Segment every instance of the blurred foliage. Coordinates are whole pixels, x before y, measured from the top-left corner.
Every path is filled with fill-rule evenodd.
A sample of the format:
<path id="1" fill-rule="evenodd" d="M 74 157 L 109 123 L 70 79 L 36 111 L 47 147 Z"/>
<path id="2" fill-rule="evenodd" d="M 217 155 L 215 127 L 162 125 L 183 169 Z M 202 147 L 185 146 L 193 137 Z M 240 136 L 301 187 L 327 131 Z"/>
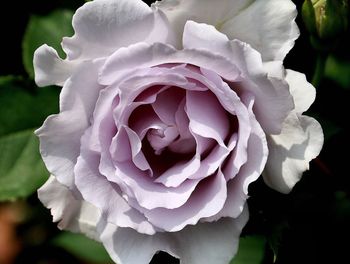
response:
<path id="1" fill-rule="evenodd" d="M 243 232 L 238 254 L 232 264 L 342 263 L 350 262 L 348 252 L 350 232 L 350 182 L 347 153 L 350 148 L 348 117 L 350 94 L 349 10 L 334 11 L 348 1 L 338 0 L 327 1 L 301 0 L 294 0 L 300 15 L 304 4 L 303 18 L 298 14 L 297 23 L 301 32 L 295 46 L 285 60 L 285 67 L 305 73 L 308 79 L 314 83 L 317 89 L 317 99 L 307 114 L 317 118 L 323 127 L 325 134 L 325 144 L 320 156 L 310 164 L 310 169 L 289 195 L 280 194 L 267 187 L 261 179 L 251 185 L 249 191 L 251 197 L 248 201 L 251 217 Z M 52 221 L 49 211 L 42 206 L 33 192 L 45 181 L 47 174 L 38 152 L 38 142 L 32 131 L 41 125 L 47 115 L 58 111 L 59 88 L 53 86 L 38 90 L 33 81 L 32 55 L 35 49 L 43 43 L 47 43 L 57 49 L 64 59 L 64 55 L 59 47 L 61 36 L 73 34 L 70 22 L 72 13 L 86 1 L 80 0 L 37 0 L 20 3 L 9 2 L 5 11 L 16 15 L 10 26 L 7 16 L 0 17 L 3 38 L 1 50 L 4 51 L 0 64 L 0 201 L 18 200 L 14 202 L 0 203 L 0 224 L 8 210 L 21 213 L 12 221 L 7 221 L 12 243 L 6 245 L 13 248 L 16 255 L 11 263 L 19 264 L 60 263 L 111 263 L 101 245 L 82 236 L 59 231 Z M 176 259 L 161 252 L 154 256 L 152 263 L 179 263 Z M 329 9 L 320 14 L 320 5 L 330 1 Z M 316 11 L 314 4 L 319 1 Z"/>
<path id="2" fill-rule="evenodd" d="M 91 261 L 95 263 L 113 263 L 103 246 L 99 243 L 92 240 L 81 234 L 76 234 L 68 232 L 62 232 L 53 240 L 53 244 L 66 250 L 76 256 L 87 261 Z"/>
<path id="3" fill-rule="evenodd" d="M 0 162 L 0 201 L 9 200 L 22 197 L 26 197 L 33 193 L 39 187 L 44 183 L 48 175 L 39 153 L 39 147 L 38 140 L 33 132 L 35 128 L 39 127 L 48 114 L 57 112 L 58 104 L 57 99 L 59 90 L 55 88 L 44 89 L 37 91 L 28 87 L 29 84 L 34 87 L 32 83 L 27 83 L 20 78 L 12 77 L 0 77 L 0 145 L 0 153 L 3 153 Z"/>
<path id="4" fill-rule="evenodd" d="M 264 256 L 265 242 L 266 244 L 264 237 L 255 236 L 252 236 L 248 237 L 244 237 L 240 239 L 239 249 L 237 254 L 230 264 L 254 264 L 261 263 L 263 260 Z"/>
<path id="5" fill-rule="evenodd" d="M 35 15 L 30 17 L 22 43 L 22 51 L 23 61 L 25 69 L 31 78 L 35 77 L 34 76 L 33 61 L 33 55 L 36 49 L 41 45 L 46 44 L 54 48 L 58 53 L 61 58 L 65 58 L 65 54 L 62 49 L 60 44 L 63 37 L 66 36 L 73 36 L 73 29 L 71 24 L 73 13 L 71 10 L 64 10 L 60 9 L 56 10 L 49 14 L 44 16 L 39 16 Z"/>

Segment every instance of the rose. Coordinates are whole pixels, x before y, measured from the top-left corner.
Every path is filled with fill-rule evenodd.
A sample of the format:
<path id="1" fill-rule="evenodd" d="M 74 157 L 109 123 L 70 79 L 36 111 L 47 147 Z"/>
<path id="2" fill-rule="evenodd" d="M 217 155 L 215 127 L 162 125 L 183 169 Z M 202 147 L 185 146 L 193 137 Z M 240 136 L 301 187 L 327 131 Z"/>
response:
<path id="1" fill-rule="evenodd" d="M 161 1 L 150 8 L 139 0 L 100 0 L 87 3 L 77 11 L 73 19 L 74 37 L 63 39 L 62 45 L 68 59 L 61 60 L 54 49 L 44 45 L 35 52 L 34 63 L 37 84 L 41 86 L 52 84 L 63 85 L 60 100 L 60 113 L 49 117 L 36 133 L 40 139 L 40 150 L 46 165 L 52 176 L 39 191 L 39 198 L 51 211 L 60 228 L 81 232 L 102 242 L 113 259 L 118 263 L 148 263 L 156 251 L 162 250 L 180 258 L 183 263 L 228 263 L 237 250 L 239 235 L 247 220 L 246 200 L 248 196 L 248 185 L 263 174 L 265 182 L 274 189 L 288 193 L 308 166 L 309 161 L 318 155 L 323 142 L 322 130 L 316 120 L 301 114 L 314 102 L 315 90 L 302 73 L 283 69 L 282 61 L 299 34 L 295 23 L 295 6 L 288 0 L 250 1 Z"/>

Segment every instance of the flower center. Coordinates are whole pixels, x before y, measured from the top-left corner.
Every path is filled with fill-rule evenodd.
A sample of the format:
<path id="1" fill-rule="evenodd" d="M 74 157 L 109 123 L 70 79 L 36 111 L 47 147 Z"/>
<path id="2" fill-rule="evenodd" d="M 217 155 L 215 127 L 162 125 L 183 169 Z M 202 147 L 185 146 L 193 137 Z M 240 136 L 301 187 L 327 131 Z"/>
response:
<path id="1" fill-rule="evenodd" d="M 172 126 L 166 126 L 168 127 L 155 129 L 150 129 L 147 134 L 147 138 L 150 144 L 154 150 L 156 155 L 160 155 L 162 153 L 164 149 L 170 145 L 179 137 L 179 133 L 176 127 Z"/>

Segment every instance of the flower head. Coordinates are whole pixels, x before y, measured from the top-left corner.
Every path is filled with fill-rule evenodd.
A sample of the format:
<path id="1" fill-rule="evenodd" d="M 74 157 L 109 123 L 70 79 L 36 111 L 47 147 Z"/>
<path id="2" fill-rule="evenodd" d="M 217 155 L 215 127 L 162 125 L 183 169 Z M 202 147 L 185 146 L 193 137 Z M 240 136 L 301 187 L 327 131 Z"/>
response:
<path id="1" fill-rule="evenodd" d="M 73 19 L 74 36 L 63 40 L 62 44 L 68 59 L 62 60 L 52 48 L 44 45 L 36 51 L 34 61 L 37 85 L 63 84 L 60 101 L 60 113 L 49 117 L 36 133 L 40 137 L 42 157 L 52 176 L 39 191 L 39 197 L 52 213 L 61 228 L 82 232 L 102 242 L 113 259 L 119 264 L 148 263 L 156 251 L 162 250 L 180 258 L 183 263 L 228 263 L 237 250 L 239 235 L 247 220 L 248 185 L 262 174 L 266 183 L 276 190 L 287 193 L 300 178 L 311 159 L 318 155 L 323 142 L 322 131 L 317 121 L 301 114 L 314 102 L 315 92 L 302 73 L 284 69 L 282 61 L 299 34 L 294 19 L 296 14 L 295 7 L 289 0 L 249 1 L 204 1 L 192 0 L 156 2 L 151 8 L 138 0 L 98 0 L 86 4 L 77 11 Z"/>

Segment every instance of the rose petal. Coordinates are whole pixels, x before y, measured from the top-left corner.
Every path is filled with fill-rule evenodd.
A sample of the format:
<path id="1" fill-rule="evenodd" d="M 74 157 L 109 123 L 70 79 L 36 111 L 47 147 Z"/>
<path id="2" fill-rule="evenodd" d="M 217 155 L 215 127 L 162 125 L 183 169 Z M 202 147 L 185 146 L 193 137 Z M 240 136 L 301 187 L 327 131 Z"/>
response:
<path id="1" fill-rule="evenodd" d="M 84 62 L 77 70 L 75 74 L 66 82 L 62 90 L 60 98 L 60 114 L 48 116 L 41 128 L 35 131 L 40 140 L 40 151 L 46 166 L 50 173 L 56 176 L 58 181 L 70 188 L 74 186 L 73 168 L 79 155 L 80 143 L 80 139 L 84 132 L 90 124 L 90 120 L 99 91 L 102 87 L 96 83 L 97 74 L 97 70 L 100 66 L 100 62 Z"/>
<path id="2" fill-rule="evenodd" d="M 180 103 L 184 97 L 185 93 L 183 89 L 170 88 L 158 94 L 157 99 L 152 105 L 152 106 L 154 110 L 162 121 L 167 124 L 170 125 L 174 125 L 175 123 L 175 114 L 177 110 Z"/>
<path id="3" fill-rule="evenodd" d="M 113 179 L 109 176 L 109 180 L 116 182 L 120 185 L 120 181 L 128 186 L 129 189 L 133 194 L 139 206 L 148 209 L 152 209 L 160 207 L 171 209 L 182 206 L 188 199 L 198 184 L 198 180 L 189 180 L 185 182 L 177 188 L 170 188 L 158 183 L 153 182 L 153 179 L 149 177 L 129 163 L 120 163 L 115 169 L 115 175 L 118 179 Z"/>
<path id="4" fill-rule="evenodd" d="M 66 60 L 62 60 L 59 56 L 56 50 L 49 46 L 45 44 L 37 49 L 34 53 L 33 63 L 35 74 L 35 81 L 37 85 L 41 87 L 55 84 L 53 85 L 63 86 L 64 83 L 71 75 L 78 66 L 79 62 L 73 62 Z"/>
<path id="5" fill-rule="evenodd" d="M 204 24 L 199 24 L 192 21 L 188 21 L 185 26 L 184 33 L 184 47 L 194 49 L 205 49 L 209 51 L 213 50 L 218 54 L 230 60 L 233 64 L 237 65 L 244 74 L 244 78 L 241 83 L 234 83 L 230 86 L 237 92 L 243 92 L 248 91 L 255 95 L 255 113 L 265 132 L 269 133 L 278 134 L 282 127 L 282 123 L 289 113 L 294 107 L 293 100 L 287 84 L 284 80 L 273 75 L 268 75 L 266 67 L 262 62 L 261 55 L 255 50 L 248 45 L 237 40 L 229 41 L 226 36 L 219 32 L 212 26 Z M 206 69 L 203 69 L 203 73 L 218 86 L 222 86 L 222 79 L 217 77 L 217 72 L 213 70 L 216 74 L 208 74 L 212 71 L 205 72 Z M 278 69 L 281 70 L 282 66 Z"/>
<path id="6" fill-rule="evenodd" d="M 265 167 L 268 155 L 268 150 L 266 137 L 264 132 L 255 117 L 253 112 L 254 98 L 251 96 L 247 95 L 242 97 L 243 102 L 248 105 L 250 116 L 250 120 L 252 128 L 248 143 L 248 160 L 240 169 L 236 176 L 228 182 L 228 195 L 223 209 L 215 216 L 205 219 L 205 221 L 216 221 L 223 217 L 230 217 L 237 218 L 242 212 L 248 196 L 248 188 L 249 184 L 257 180 Z M 230 171 L 225 171 L 224 167 L 224 173 L 230 173 Z"/>
<path id="7" fill-rule="evenodd" d="M 150 105 L 145 105 L 144 107 L 140 107 L 136 108 L 130 116 L 129 120 L 128 121 L 130 129 L 132 129 L 139 136 L 141 140 L 145 137 L 146 133 L 151 129 L 165 128 L 164 124 L 155 113 Z"/>
<path id="8" fill-rule="evenodd" d="M 145 210 L 143 213 L 152 224 L 169 232 L 175 232 L 181 230 L 188 225 L 196 225 L 201 218 L 209 217 L 218 213 L 222 208 L 225 202 L 227 196 L 226 181 L 220 169 L 217 174 L 206 178 L 200 182 L 193 193 L 185 204 L 180 207 L 171 209 L 161 208 L 156 208 L 152 210 Z"/>
<path id="9" fill-rule="evenodd" d="M 295 39 L 299 36 L 299 32 L 295 22 L 296 12 L 295 4 L 288 0 L 260 0 L 254 1 L 242 0 L 238 1 L 232 0 L 211 1 L 195 0 L 180 1 L 165 0 L 154 3 L 155 5 L 164 11 L 177 34 L 179 40 L 182 35 L 185 23 L 189 20 L 212 25 L 231 39 L 238 39 L 248 43 L 261 53 L 264 61 L 275 60 L 282 60 L 293 46 Z"/>
<path id="10" fill-rule="evenodd" d="M 212 81 L 215 85 L 215 89 L 212 89 L 212 92 L 216 95 L 222 106 L 225 110 L 233 115 L 235 115 L 238 121 L 238 135 L 237 144 L 233 154 L 229 158 L 227 162 L 225 176 L 229 179 L 234 177 L 239 170 L 242 165 L 247 161 L 247 148 L 249 136 L 251 132 L 251 127 L 249 113 L 246 106 L 242 102 L 238 95 L 214 72 L 201 68 L 203 75 Z"/>
<path id="11" fill-rule="evenodd" d="M 155 182 L 161 183 L 168 187 L 177 187 L 193 174 L 197 172 L 201 165 L 201 163 L 199 155 L 195 155 L 190 161 L 184 162 L 180 162 L 171 167 L 156 179 Z"/>
<path id="12" fill-rule="evenodd" d="M 63 39 L 62 46 L 67 55 L 69 60 L 80 59 L 91 59 L 108 56 L 121 47 L 125 47 L 138 42 L 145 42 L 149 43 L 160 42 L 171 44 L 173 38 L 172 33 L 169 29 L 165 16 L 158 11 L 153 11 L 144 2 L 137 0 L 101 0 L 97 1 L 92 1 L 87 3 L 77 10 L 73 18 L 73 26 L 75 33 L 73 37 Z"/>
<path id="13" fill-rule="evenodd" d="M 295 111 L 300 114 L 304 112 L 309 109 L 309 108 L 314 101 L 316 96 L 316 91 L 314 87 L 306 80 L 306 76 L 303 74 L 295 71 L 289 70 L 287 70 L 286 81 L 288 82 L 290 89 L 290 91 L 293 97 L 295 106 Z"/>
<path id="14" fill-rule="evenodd" d="M 292 113 L 284 122 L 282 131 L 280 135 L 272 135 L 268 136 L 269 157 L 263 174 L 266 184 L 272 188 L 283 193 L 288 193 L 300 179 L 303 172 L 309 168 L 309 162 L 319 154 L 323 144 L 323 135 L 322 128 L 316 120 L 310 117 Z"/>
<path id="15" fill-rule="evenodd" d="M 181 263 L 201 264 L 204 263 L 227 264 L 231 260 L 238 250 L 239 237 L 242 230 L 248 219 L 248 208 L 236 219 L 228 218 L 222 219 L 213 223 L 199 223 L 195 226 L 189 226 L 178 232 L 170 233 L 157 233 L 151 236 L 138 233 L 131 229 L 123 228 L 119 228 L 112 224 L 102 223 L 98 226 L 101 234 L 101 240 L 114 261 L 120 264 L 127 264 L 131 263 L 146 264 L 150 262 L 154 254 L 159 251 L 165 251 L 172 255 L 181 259 Z"/>
<path id="16" fill-rule="evenodd" d="M 151 45 L 144 43 L 138 43 L 125 48 L 121 48 L 111 55 L 107 60 L 101 72 L 99 80 L 100 84 L 109 85 L 115 82 L 115 80 L 126 74 L 126 72 L 131 72 L 136 69 L 144 68 L 148 68 L 169 63 L 187 63 L 201 67 L 215 70 L 219 75 L 228 80 L 235 81 L 240 78 L 240 72 L 235 65 L 230 62 L 225 58 L 219 55 L 203 50 L 190 50 L 186 49 L 182 50 L 177 50 L 172 46 L 161 43 L 155 43 Z"/>
<path id="17" fill-rule="evenodd" d="M 96 228 L 101 215 L 99 210 L 91 204 L 85 201 L 75 199 L 72 192 L 68 188 L 57 181 L 55 177 L 51 175 L 47 182 L 42 187 L 38 189 L 38 196 L 40 200 L 47 208 L 51 209 L 51 213 L 53 217 L 53 222 L 59 222 L 58 226 L 60 229 L 64 229 L 85 234 L 92 239 L 99 240 Z"/>
<path id="18" fill-rule="evenodd" d="M 232 39 L 236 38 L 249 44 L 261 53 L 264 61 L 275 60 L 283 60 L 286 55 L 294 45 L 295 40 L 299 37 L 299 31 L 295 21 L 297 13 L 295 4 L 289 0 L 258 0 L 253 2 L 250 6 L 243 10 L 236 16 L 223 24 L 220 30 Z"/>
<path id="19" fill-rule="evenodd" d="M 177 39 L 181 40 L 183 33 L 183 29 L 186 21 L 191 20 L 202 23 L 210 24 L 216 27 L 221 27 L 224 22 L 233 18 L 250 5 L 252 1 L 248 0 L 218 0 L 214 2 L 210 0 L 188 0 L 184 1 L 178 0 L 163 0 L 161 1 L 156 1 L 153 5 L 161 9 L 165 13 L 168 18 L 170 23 L 177 34 Z"/>
<path id="20" fill-rule="evenodd" d="M 122 197 L 118 186 L 110 182 L 102 175 L 98 172 L 99 164 L 99 155 L 88 150 L 82 147 L 80 156 L 74 169 L 76 185 L 85 200 L 91 203 L 101 210 L 103 216 L 110 222 L 121 227 L 129 227 L 134 229 L 141 233 L 154 234 L 156 231 L 153 226 L 149 223 L 143 215 L 131 207 Z M 89 137 L 89 129 L 82 139 L 82 145 L 83 147 L 85 142 Z"/>
<path id="21" fill-rule="evenodd" d="M 203 159 L 200 163 L 200 168 L 196 172 L 189 176 L 187 177 L 190 179 L 202 179 L 212 174 L 219 168 L 230 153 L 232 150 L 236 145 L 236 141 L 232 141 L 232 145 L 231 143 L 228 147 L 223 147 L 219 145 L 216 145 L 209 155 Z"/>
<path id="22" fill-rule="evenodd" d="M 224 141 L 228 135 L 229 129 L 228 115 L 218 101 L 215 96 L 215 95 L 210 92 L 186 92 L 186 112 L 190 121 L 189 126 L 192 132 L 203 137 L 215 139 L 219 145 L 223 146 L 225 145 Z"/>

